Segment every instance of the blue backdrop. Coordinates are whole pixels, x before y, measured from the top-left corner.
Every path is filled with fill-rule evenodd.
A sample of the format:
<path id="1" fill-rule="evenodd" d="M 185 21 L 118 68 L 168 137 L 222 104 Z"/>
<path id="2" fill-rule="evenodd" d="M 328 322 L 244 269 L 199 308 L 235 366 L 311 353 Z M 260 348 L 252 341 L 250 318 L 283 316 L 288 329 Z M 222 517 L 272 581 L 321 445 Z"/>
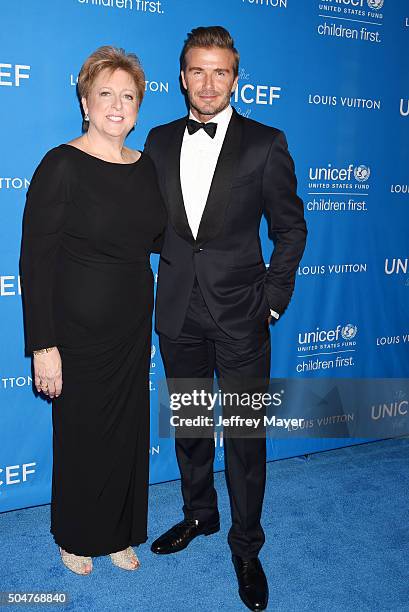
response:
<path id="1" fill-rule="evenodd" d="M 81 118 L 75 91 L 76 77 L 83 61 L 98 46 L 109 43 L 137 53 L 146 71 L 147 91 L 136 131 L 129 137 L 129 145 L 141 149 L 149 129 L 186 113 L 178 79 L 178 57 L 187 32 L 194 26 L 220 24 L 231 30 L 241 55 L 240 81 L 233 103 L 241 114 L 285 130 L 296 165 L 300 195 L 304 199 L 309 233 L 308 246 L 297 274 L 296 291 L 287 313 L 272 330 L 273 377 L 327 376 L 359 378 L 408 376 L 408 219 L 409 82 L 408 77 L 409 8 L 405 0 L 159 0 L 3 0 L 1 9 L 0 98 L 2 122 L 0 181 L 0 511 L 48 502 L 50 497 L 51 445 L 50 404 L 33 395 L 30 360 L 25 357 L 18 266 L 21 223 L 26 191 L 34 169 L 47 150 L 80 134 Z M 152 348 L 151 389 L 152 406 L 151 483 L 179 477 L 171 440 L 157 438 L 157 381 L 164 376 L 155 335 Z M 270 441 L 268 449 L 270 460 L 356 442 L 351 440 L 306 439 Z M 218 432 L 215 469 L 223 469 L 223 446 Z M 261 235 L 266 262 L 272 247 L 263 225 Z"/>

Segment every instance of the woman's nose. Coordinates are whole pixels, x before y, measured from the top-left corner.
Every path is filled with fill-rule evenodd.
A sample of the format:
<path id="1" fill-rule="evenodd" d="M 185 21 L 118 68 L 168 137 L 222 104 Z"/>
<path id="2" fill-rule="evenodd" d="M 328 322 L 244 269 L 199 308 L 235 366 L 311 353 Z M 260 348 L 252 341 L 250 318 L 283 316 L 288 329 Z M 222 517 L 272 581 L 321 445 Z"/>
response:
<path id="1" fill-rule="evenodd" d="M 113 108 L 118 109 L 120 109 L 122 106 L 122 101 L 120 96 L 115 96 L 113 99 L 112 104 Z"/>

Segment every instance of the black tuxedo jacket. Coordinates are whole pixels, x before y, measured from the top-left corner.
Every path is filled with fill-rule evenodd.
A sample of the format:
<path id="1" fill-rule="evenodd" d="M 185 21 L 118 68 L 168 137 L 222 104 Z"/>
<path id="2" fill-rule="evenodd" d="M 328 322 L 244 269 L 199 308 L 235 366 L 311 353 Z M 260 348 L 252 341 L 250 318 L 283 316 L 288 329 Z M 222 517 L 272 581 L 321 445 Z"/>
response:
<path id="1" fill-rule="evenodd" d="M 286 139 L 283 132 L 243 117 L 234 110 L 217 163 L 196 241 L 191 233 L 184 206 L 180 180 L 180 153 L 186 122 L 185 117 L 150 130 L 144 150 L 154 160 L 161 189 L 168 211 L 168 224 L 161 249 L 156 306 L 156 330 L 173 339 L 178 337 L 183 325 L 193 286 L 196 277 L 210 313 L 220 328 L 233 338 L 243 338 L 259 326 L 261 320 L 268 318 L 270 307 L 281 315 L 287 307 L 293 291 L 296 271 L 304 250 L 307 231 L 304 219 L 302 201 L 297 195 L 293 160 L 288 152 Z M 262 256 L 259 235 L 259 225 L 264 212 L 267 216 L 275 246 L 267 271 Z"/>

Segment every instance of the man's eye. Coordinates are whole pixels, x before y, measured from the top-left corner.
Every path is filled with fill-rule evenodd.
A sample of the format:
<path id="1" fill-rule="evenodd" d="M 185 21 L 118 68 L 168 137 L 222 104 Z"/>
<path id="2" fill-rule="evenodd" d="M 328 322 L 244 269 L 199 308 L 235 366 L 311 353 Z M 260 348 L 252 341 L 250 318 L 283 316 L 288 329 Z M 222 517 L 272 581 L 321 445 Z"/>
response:
<path id="1" fill-rule="evenodd" d="M 218 71 L 218 76 L 224 76 L 225 74 L 225 72 L 223 71 Z"/>
<path id="2" fill-rule="evenodd" d="M 125 94 L 125 97 L 130 100 L 132 100 L 135 98 L 130 94 Z"/>
<path id="3" fill-rule="evenodd" d="M 101 94 L 101 96 L 105 96 L 110 94 L 110 92 L 106 91 L 102 91 Z"/>

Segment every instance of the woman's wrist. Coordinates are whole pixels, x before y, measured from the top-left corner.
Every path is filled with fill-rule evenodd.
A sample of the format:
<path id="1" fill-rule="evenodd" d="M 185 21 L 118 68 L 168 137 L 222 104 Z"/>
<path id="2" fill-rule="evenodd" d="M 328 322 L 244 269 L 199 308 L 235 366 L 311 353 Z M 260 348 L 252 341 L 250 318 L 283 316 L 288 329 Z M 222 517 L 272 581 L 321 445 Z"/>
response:
<path id="1" fill-rule="evenodd" d="M 43 349 L 35 350 L 33 351 L 33 355 L 37 355 L 51 352 L 54 348 L 57 348 L 54 346 L 52 347 L 45 348 Z"/>

